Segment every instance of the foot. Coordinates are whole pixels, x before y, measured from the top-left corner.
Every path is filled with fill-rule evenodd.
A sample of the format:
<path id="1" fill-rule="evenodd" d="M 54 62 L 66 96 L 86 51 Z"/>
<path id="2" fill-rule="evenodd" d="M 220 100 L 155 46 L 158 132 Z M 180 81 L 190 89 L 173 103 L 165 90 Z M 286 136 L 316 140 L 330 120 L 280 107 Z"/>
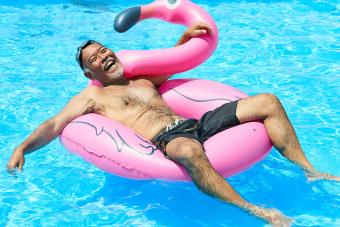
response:
<path id="1" fill-rule="evenodd" d="M 268 209 L 267 211 L 266 218 L 267 220 L 272 226 L 277 227 L 289 227 L 293 223 L 293 219 L 290 218 L 284 215 L 278 211 L 274 209 Z"/>
<path id="2" fill-rule="evenodd" d="M 306 176 L 309 182 L 311 182 L 319 180 L 328 180 L 333 181 L 340 182 L 340 177 L 325 173 L 322 173 L 315 171 L 311 172 L 306 172 Z"/>
<path id="3" fill-rule="evenodd" d="M 263 219 L 270 224 L 275 227 L 290 227 L 294 220 L 284 215 L 279 211 L 275 209 L 270 209 L 259 207 L 252 207 L 251 212 L 253 214 Z"/>

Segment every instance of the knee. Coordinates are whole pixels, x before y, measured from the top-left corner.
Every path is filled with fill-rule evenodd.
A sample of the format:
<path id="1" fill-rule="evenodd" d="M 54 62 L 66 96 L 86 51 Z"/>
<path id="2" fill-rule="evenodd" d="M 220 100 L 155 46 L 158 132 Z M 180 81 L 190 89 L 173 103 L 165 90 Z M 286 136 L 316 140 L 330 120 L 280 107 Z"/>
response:
<path id="1" fill-rule="evenodd" d="M 203 149 L 201 145 L 195 142 L 190 142 L 192 141 L 188 142 L 184 142 L 177 146 L 177 148 L 175 152 L 169 153 L 168 154 L 170 158 L 184 165 L 186 165 L 194 163 L 201 159 L 205 156 Z"/>
<path id="2" fill-rule="evenodd" d="M 282 104 L 281 103 L 279 99 L 275 95 L 270 93 L 265 93 L 267 94 L 262 94 L 261 96 L 263 104 L 263 108 L 266 112 L 266 115 L 271 116 L 276 113 L 282 110 L 283 110 Z"/>

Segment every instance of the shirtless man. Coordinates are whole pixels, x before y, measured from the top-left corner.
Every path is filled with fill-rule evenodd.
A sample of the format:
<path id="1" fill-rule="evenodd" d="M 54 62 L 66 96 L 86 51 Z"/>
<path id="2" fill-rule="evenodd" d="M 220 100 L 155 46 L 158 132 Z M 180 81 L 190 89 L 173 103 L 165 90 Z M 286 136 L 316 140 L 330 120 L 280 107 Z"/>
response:
<path id="1" fill-rule="evenodd" d="M 21 172 L 24 162 L 24 155 L 34 151 L 44 146 L 59 135 L 67 124 L 77 117 L 89 113 L 96 113 L 122 123 L 156 144 L 164 153 L 170 159 L 181 165 L 186 169 L 196 186 L 205 193 L 241 208 L 258 217 L 274 225 L 281 226 L 288 226 L 293 221 L 274 209 L 266 209 L 252 204 L 240 196 L 219 173 L 213 169 L 203 150 L 202 142 L 213 134 L 232 126 L 249 121 L 262 120 L 275 147 L 282 155 L 292 162 L 300 166 L 305 172 L 309 180 L 323 179 L 338 180 L 339 178 L 316 171 L 304 154 L 291 124 L 279 100 L 273 94 L 261 94 L 224 105 L 212 112 L 208 112 L 200 121 L 189 120 L 183 121 L 180 116 L 176 116 L 173 112 L 165 103 L 157 91 L 157 87 L 170 76 L 149 77 L 143 76 L 129 80 L 124 77 L 122 67 L 119 61 L 111 50 L 94 41 L 88 41 L 78 48 L 77 60 L 86 77 L 92 80 L 96 79 L 102 83 L 104 87 L 90 86 L 74 97 L 70 101 L 62 111 L 55 116 L 41 124 L 26 140 L 15 149 L 8 163 L 8 171 L 12 171 L 17 167 Z M 198 23 L 189 28 L 179 40 L 178 45 L 182 44 L 192 37 L 214 32 L 206 24 Z M 172 129 L 168 131 L 162 130 L 170 125 Z M 217 121 L 213 119 L 224 119 Z"/>

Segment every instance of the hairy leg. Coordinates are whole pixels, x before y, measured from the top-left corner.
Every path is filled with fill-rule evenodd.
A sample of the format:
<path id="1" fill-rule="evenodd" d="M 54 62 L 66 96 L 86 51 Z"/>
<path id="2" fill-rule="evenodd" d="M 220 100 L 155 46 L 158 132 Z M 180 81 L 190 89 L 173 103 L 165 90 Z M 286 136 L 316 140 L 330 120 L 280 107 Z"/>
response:
<path id="1" fill-rule="evenodd" d="M 276 149 L 285 157 L 292 162 L 300 166 L 305 172 L 308 179 L 311 180 L 323 179 L 340 181 L 339 177 L 334 176 L 316 171 L 305 155 L 302 149 L 292 125 L 286 113 L 279 100 L 273 94 L 261 94 L 255 96 L 239 100 L 237 107 L 236 114 L 241 123 L 257 120 L 263 120 L 268 133 L 271 140 Z"/>
<path id="2" fill-rule="evenodd" d="M 204 152 L 202 145 L 198 142 L 189 138 L 178 137 L 170 142 L 166 147 L 167 155 L 174 161 L 180 164 L 184 167 L 195 184 L 199 189 L 209 195 L 217 198 L 243 209 L 256 216 L 261 218 L 274 225 L 281 226 L 289 226 L 292 221 L 291 219 L 284 216 L 278 211 L 274 209 L 267 209 L 256 206 L 244 200 L 220 174 L 213 168 Z"/>

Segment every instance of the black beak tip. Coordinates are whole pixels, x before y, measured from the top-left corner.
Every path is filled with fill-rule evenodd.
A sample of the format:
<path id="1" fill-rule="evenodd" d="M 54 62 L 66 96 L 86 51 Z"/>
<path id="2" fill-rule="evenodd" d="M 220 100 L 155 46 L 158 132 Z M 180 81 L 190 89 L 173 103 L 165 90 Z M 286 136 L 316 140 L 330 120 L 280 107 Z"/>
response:
<path id="1" fill-rule="evenodd" d="M 117 15 L 114 21 L 114 28 L 117 32 L 122 33 L 128 30 L 132 27 L 139 21 L 141 13 L 141 7 L 140 6 L 136 7 L 128 8 Z"/>

